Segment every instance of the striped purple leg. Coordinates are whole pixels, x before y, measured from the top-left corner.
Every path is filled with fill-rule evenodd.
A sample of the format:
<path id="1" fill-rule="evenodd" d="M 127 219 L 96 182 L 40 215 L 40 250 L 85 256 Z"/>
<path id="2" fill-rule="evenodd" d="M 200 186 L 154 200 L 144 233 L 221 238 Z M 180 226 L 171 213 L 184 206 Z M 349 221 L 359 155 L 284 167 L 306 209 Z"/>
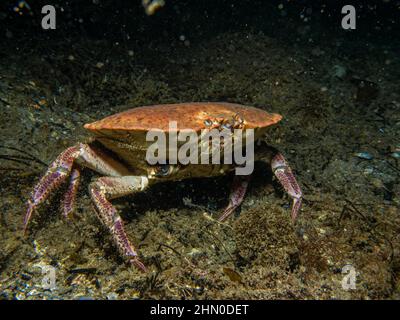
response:
<path id="1" fill-rule="evenodd" d="M 292 219 L 294 222 L 297 217 L 301 207 L 302 199 L 302 192 L 292 172 L 291 168 L 290 168 L 282 154 L 276 153 L 272 159 L 271 163 L 271 167 L 273 172 L 285 190 L 288 194 L 293 200 L 292 210 L 291 213 Z"/>
<path id="2" fill-rule="evenodd" d="M 87 144 L 80 143 L 63 151 L 49 167 L 47 171 L 35 187 L 28 202 L 28 208 L 25 215 L 23 228 L 25 234 L 29 223 L 36 208 L 44 202 L 50 195 L 57 188 L 70 177 L 68 189 L 63 200 L 63 215 L 67 217 L 71 215 L 74 208 L 74 204 L 79 183 L 79 178 L 80 174 L 77 165 L 90 168 L 100 173 L 110 176 L 119 176 L 129 173 L 129 170 L 117 161 L 98 150 Z"/>
<path id="3" fill-rule="evenodd" d="M 24 218 L 24 222 L 23 226 L 24 234 L 26 233 L 27 227 L 31 219 L 34 210 L 48 198 L 52 191 L 59 187 L 67 178 L 70 174 L 74 160 L 79 156 L 79 146 L 74 146 L 67 149 L 59 155 L 56 159 L 50 166 L 45 175 L 41 178 L 39 182 L 35 187 L 31 195 L 31 199 L 28 202 L 28 208 Z"/>
<path id="4" fill-rule="evenodd" d="M 80 180 L 80 173 L 79 169 L 74 167 L 72 170 L 70 175 L 68 188 L 64 196 L 63 202 L 62 204 L 63 216 L 66 218 L 71 218 L 73 214 L 75 207 L 75 202 L 78 189 Z"/>
<path id="5" fill-rule="evenodd" d="M 243 176 L 235 175 L 234 178 L 231 190 L 230 198 L 228 206 L 227 206 L 222 214 L 219 218 L 218 221 L 223 221 L 227 219 L 243 201 L 245 196 L 248 185 L 250 178 L 250 176 Z"/>
<path id="6" fill-rule="evenodd" d="M 141 191 L 146 188 L 148 184 L 148 180 L 146 177 L 134 176 L 125 176 L 121 177 L 102 177 L 98 179 L 89 186 L 89 191 L 96 210 L 96 212 L 100 220 L 110 231 L 113 237 L 115 243 L 120 252 L 133 264 L 142 271 L 146 271 L 146 268 L 139 258 L 136 250 L 129 240 L 124 228 L 123 222 L 120 216 L 109 200 L 115 198 L 121 197 L 129 194 Z"/>

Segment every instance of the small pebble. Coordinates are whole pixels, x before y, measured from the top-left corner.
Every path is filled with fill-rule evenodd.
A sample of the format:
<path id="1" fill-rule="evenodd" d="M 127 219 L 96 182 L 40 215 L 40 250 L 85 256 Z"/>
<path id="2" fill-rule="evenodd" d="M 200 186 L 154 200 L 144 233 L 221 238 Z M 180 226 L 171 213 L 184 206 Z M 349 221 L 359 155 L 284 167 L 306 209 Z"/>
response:
<path id="1" fill-rule="evenodd" d="M 341 79 L 344 79 L 347 73 L 347 71 L 345 67 L 340 65 L 334 65 L 332 69 L 332 73 L 334 77 Z"/>
<path id="2" fill-rule="evenodd" d="M 196 248 L 192 248 L 192 249 L 188 254 L 190 257 L 195 258 L 196 258 L 202 255 L 203 253 L 202 251 Z"/>
<path id="3" fill-rule="evenodd" d="M 373 158 L 373 157 L 370 153 L 366 152 L 358 152 L 360 153 L 356 153 L 353 155 L 361 159 L 368 160 L 372 160 Z"/>
<path id="4" fill-rule="evenodd" d="M 391 156 L 392 157 L 396 159 L 400 159 L 400 151 L 398 152 L 394 152 L 390 154 Z"/>
<path id="5" fill-rule="evenodd" d="M 364 173 L 364 174 L 368 174 L 366 175 L 371 174 L 372 174 L 374 170 L 372 167 L 367 167 L 369 168 L 365 168 Z"/>
<path id="6" fill-rule="evenodd" d="M 108 294 L 106 295 L 108 296 L 106 296 L 108 300 L 118 300 L 118 294 L 117 294 L 113 292 Z"/>

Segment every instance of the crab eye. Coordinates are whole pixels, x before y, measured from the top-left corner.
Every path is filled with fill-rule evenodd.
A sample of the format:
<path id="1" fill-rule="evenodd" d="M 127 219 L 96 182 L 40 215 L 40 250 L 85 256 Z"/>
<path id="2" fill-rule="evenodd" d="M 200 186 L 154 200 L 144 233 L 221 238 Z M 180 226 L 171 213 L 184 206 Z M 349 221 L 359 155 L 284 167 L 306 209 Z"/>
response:
<path id="1" fill-rule="evenodd" d="M 238 114 L 237 113 L 234 117 L 234 121 L 236 124 L 236 121 L 239 125 L 244 123 L 244 121 L 242 117 Z"/>
<path id="2" fill-rule="evenodd" d="M 207 126 L 211 126 L 213 123 L 211 120 L 207 119 L 204 121 L 204 124 Z"/>
<path id="3" fill-rule="evenodd" d="M 171 169 L 170 165 L 166 164 L 162 165 L 160 165 L 157 170 L 157 173 L 155 173 L 159 176 L 167 176 L 170 172 L 170 167 Z"/>

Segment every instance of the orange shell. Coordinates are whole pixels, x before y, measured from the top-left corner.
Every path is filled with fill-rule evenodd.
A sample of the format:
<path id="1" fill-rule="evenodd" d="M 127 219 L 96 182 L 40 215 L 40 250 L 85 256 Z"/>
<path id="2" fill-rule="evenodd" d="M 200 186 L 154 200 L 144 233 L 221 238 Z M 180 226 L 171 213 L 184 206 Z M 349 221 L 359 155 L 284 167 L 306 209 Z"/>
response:
<path id="1" fill-rule="evenodd" d="M 221 118 L 229 119 L 238 114 L 244 120 L 245 128 L 249 128 L 253 129 L 266 127 L 274 124 L 280 121 L 282 117 L 281 115 L 267 112 L 258 108 L 245 106 L 237 104 L 218 102 L 200 102 L 196 103 L 187 103 L 156 105 L 139 107 L 133 108 L 126 111 L 109 116 L 101 120 L 83 126 L 92 132 L 113 131 L 147 131 L 151 129 L 159 129 L 165 131 L 169 131 L 169 121 L 177 121 L 177 130 L 190 129 L 198 131 L 206 128 L 205 121 L 211 118 Z"/>

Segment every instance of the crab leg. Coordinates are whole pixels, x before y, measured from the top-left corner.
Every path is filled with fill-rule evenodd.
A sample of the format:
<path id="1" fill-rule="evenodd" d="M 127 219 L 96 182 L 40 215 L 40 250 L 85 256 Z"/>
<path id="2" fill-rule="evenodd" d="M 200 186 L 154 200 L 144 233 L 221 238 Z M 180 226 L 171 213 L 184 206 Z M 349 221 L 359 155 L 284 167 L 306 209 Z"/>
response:
<path id="1" fill-rule="evenodd" d="M 293 199 L 293 203 L 291 213 L 292 219 L 294 222 L 300 210 L 302 201 L 302 192 L 294 176 L 292 171 L 287 162 L 283 156 L 279 151 L 272 147 L 267 145 L 265 142 L 261 142 L 261 145 L 258 146 L 257 159 L 265 162 L 270 163 L 272 171 L 288 195 Z"/>
<path id="2" fill-rule="evenodd" d="M 51 192 L 61 185 L 66 179 L 69 175 L 74 161 L 79 155 L 79 148 L 76 146 L 74 146 L 69 148 L 62 152 L 50 166 L 46 173 L 35 187 L 31 196 L 31 198 L 28 202 L 28 207 L 27 212 L 24 219 L 24 225 L 23 229 L 25 233 L 33 213 L 37 206 L 44 202 L 49 196 Z"/>
<path id="3" fill-rule="evenodd" d="M 63 211 L 63 215 L 65 218 L 69 218 L 72 216 L 74 209 L 75 201 L 80 180 L 80 172 L 78 168 L 73 168 L 69 179 L 69 185 L 66 193 L 65 193 L 63 202 L 62 207 Z"/>
<path id="4" fill-rule="evenodd" d="M 302 201 L 302 192 L 292 172 L 291 168 L 290 168 L 282 154 L 276 153 L 273 157 L 271 163 L 271 167 L 273 172 L 285 190 L 288 194 L 293 200 L 292 210 L 291 213 L 292 219 L 294 222 L 300 210 Z"/>
<path id="5" fill-rule="evenodd" d="M 263 142 L 261 146 L 259 147 L 257 160 L 261 160 L 271 164 L 271 168 L 274 174 L 287 193 L 293 200 L 291 215 L 294 222 L 300 210 L 302 201 L 302 192 L 291 169 L 282 154 L 280 153 L 274 148 L 267 145 Z M 250 176 L 235 176 L 230 197 L 230 202 L 218 220 L 223 221 L 232 214 L 232 213 L 243 201 L 250 178 Z"/>
<path id="6" fill-rule="evenodd" d="M 241 176 L 235 175 L 234 178 L 232 185 L 229 204 L 228 205 L 225 209 L 221 216 L 217 220 L 221 222 L 227 219 L 235 210 L 242 203 L 245 196 L 248 185 L 250 178 L 250 176 Z"/>
<path id="7" fill-rule="evenodd" d="M 74 162 L 76 162 L 83 166 L 91 168 L 103 174 L 118 176 L 126 173 L 129 171 L 114 160 L 94 149 L 87 144 L 78 144 L 78 145 L 70 147 L 63 151 L 49 167 L 47 171 L 35 187 L 28 203 L 28 208 L 24 218 L 23 229 L 25 234 L 29 223 L 36 208 L 44 202 L 49 197 L 51 193 L 67 180 L 72 170 L 72 175 L 67 193 L 64 199 L 64 215 L 69 215 L 72 210 L 78 183 L 79 171 L 73 170 Z"/>
<path id="8" fill-rule="evenodd" d="M 111 232 L 115 242 L 119 250 L 124 256 L 128 258 L 130 262 L 143 271 L 147 271 L 144 265 L 139 259 L 138 254 L 134 247 L 129 240 L 124 229 L 123 222 L 120 216 L 114 206 L 108 201 L 111 199 L 124 196 L 133 193 L 141 191 L 148 186 L 148 181 L 147 177 L 133 176 L 126 176 L 122 177 L 102 177 L 98 179 L 89 186 L 89 191 L 98 216 L 101 221 Z"/>

